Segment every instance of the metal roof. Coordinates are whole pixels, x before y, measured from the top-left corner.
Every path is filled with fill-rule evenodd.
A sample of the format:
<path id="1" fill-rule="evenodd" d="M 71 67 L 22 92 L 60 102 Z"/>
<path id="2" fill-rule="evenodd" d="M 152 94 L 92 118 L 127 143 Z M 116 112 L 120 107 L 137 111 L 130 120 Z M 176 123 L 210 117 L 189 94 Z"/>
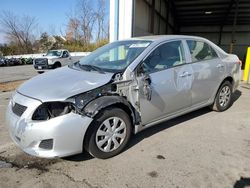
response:
<path id="1" fill-rule="evenodd" d="M 179 25 L 183 26 L 210 25 L 233 25 L 234 20 L 234 16 L 237 15 L 237 25 L 250 25 L 250 0 L 175 0 L 171 0 L 175 8 L 175 16 Z M 238 1 L 238 14 L 235 14 L 237 9 L 237 1 Z"/>

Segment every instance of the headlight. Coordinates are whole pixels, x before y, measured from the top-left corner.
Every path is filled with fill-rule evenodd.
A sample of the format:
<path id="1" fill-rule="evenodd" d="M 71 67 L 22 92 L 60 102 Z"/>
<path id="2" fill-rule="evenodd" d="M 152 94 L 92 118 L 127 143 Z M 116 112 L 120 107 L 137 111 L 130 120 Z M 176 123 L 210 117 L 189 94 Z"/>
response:
<path id="1" fill-rule="evenodd" d="M 48 64 L 52 64 L 53 61 L 50 59 L 48 59 Z"/>
<path id="2" fill-rule="evenodd" d="M 89 92 L 87 93 L 86 93 L 79 95 L 75 97 L 75 106 L 76 106 L 78 110 L 82 110 L 89 102 L 98 97 L 102 95 L 101 94 L 93 92 Z"/>
<path id="3" fill-rule="evenodd" d="M 37 108 L 34 113 L 32 117 L 32 120 L 46 120 L 63 115 L 64 115 L 71 112 L 74 108 L 71 103 L 65 102 L 46 102 L 48 103 L 44 103 Z"/>

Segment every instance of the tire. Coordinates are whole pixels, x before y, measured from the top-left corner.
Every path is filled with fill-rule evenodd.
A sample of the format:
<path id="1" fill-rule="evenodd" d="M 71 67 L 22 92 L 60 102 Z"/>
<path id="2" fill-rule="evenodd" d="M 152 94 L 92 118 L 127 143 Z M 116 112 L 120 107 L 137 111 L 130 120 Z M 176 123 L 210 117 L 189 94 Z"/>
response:
<path id="1" fill-rule="evenodd" d="M 232 104 L 232 85 L 229 81 L 225 81 L 220 87 L 216 95 L 214 102 L 212 106 L 212 110 L 219 112 L 221 112 L 227 110 Z"/>
<path id="2" fill-rule="evenodd" d="M 53 67 L 55 69 L 61 67 L 61 63 L 60 62 L 56 62 Z"/>
<path id="3" fill-rule="evenodd" d="M 89 152 L 92 156 L 97 158 L 104 159 L 112 157 L 120 153 L 126 146 L 130 138 L 131 134 L 131 122 L 130 118 L 126 112 L 119 108 L 106 108 L 99 113 L 90 125 L 89 129 L 86 134 L 84 145 L 85 150 Z M 116 122 L 116 126 L 114 128 L 114 122 Z"/>
<path id="4" fill-rule="evenodd" d="M 40 74 L 44 73 L 44 71 L 38 71 L 38 74 Z"/>

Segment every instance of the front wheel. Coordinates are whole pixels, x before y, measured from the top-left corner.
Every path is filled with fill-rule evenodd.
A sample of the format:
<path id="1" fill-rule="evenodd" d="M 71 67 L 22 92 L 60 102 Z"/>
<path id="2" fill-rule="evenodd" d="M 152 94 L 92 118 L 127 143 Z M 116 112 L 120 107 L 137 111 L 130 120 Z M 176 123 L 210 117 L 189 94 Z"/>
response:
<path id="1" fill-rule="evenodd" d="M 56 62 L 53 66 L 54 69 L 59 68 L 61 67 L 61 63 L 60 62 Z"/>
<path id="2" fill-rule="evenodd" d="M 231 106 L 232 102 L 232 85 L 229 81 L 225 81 L 220 87 L 218 91 L 213 105 L 212 104 L 212 109 L 216 111 L 221 112 L 226 110 Z"/>
<path id="3" fill-rule="evenodd" d="M 84 146 L 87 151 L 94 157 L 104 159 L 112 157 L 120 153 L 126 146 L 130 138 L 131 134 L 131 120 L 126 112 L 119 108 L 107 108 L 100 112 L 97 116 L 93 121 L 93 123 L 89 126 L 91 126 L 86 135 Z"/>

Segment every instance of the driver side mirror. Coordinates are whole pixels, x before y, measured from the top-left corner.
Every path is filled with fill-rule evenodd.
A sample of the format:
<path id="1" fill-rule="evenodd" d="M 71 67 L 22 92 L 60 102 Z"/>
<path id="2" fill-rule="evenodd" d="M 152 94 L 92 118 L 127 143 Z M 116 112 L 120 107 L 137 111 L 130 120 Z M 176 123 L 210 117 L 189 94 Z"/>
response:
<path id="1" fill-rule="evenodd" d="M 151 99 L 152 93 L 151 82 L 152 82 L 150 77 L 147 73 L 143 78 L 143 92 L 147 100 L 150 101 Z"/>
<path id="2" fill-rule="evenodd" d="M 149 101 L 151 100 L 152 93 L 151 82 L 152 82 L 151 79 L 150 75 L 147 72 L 144 66 L 144 65 L 143 61 L 139 66 L 137 70 L 137 76 L 139 77 L 143 77 L 141 78 L 142 84 L 142 91 L 146 99 Z"/>
<path id="3" fill-rule="evenodd" d="M 137 70 L 137 74 L 138 76 L 142 76 L 146 74 L 146 71 L 144 67 L 144 62 L 142 62 L 139 66 Z"/>

